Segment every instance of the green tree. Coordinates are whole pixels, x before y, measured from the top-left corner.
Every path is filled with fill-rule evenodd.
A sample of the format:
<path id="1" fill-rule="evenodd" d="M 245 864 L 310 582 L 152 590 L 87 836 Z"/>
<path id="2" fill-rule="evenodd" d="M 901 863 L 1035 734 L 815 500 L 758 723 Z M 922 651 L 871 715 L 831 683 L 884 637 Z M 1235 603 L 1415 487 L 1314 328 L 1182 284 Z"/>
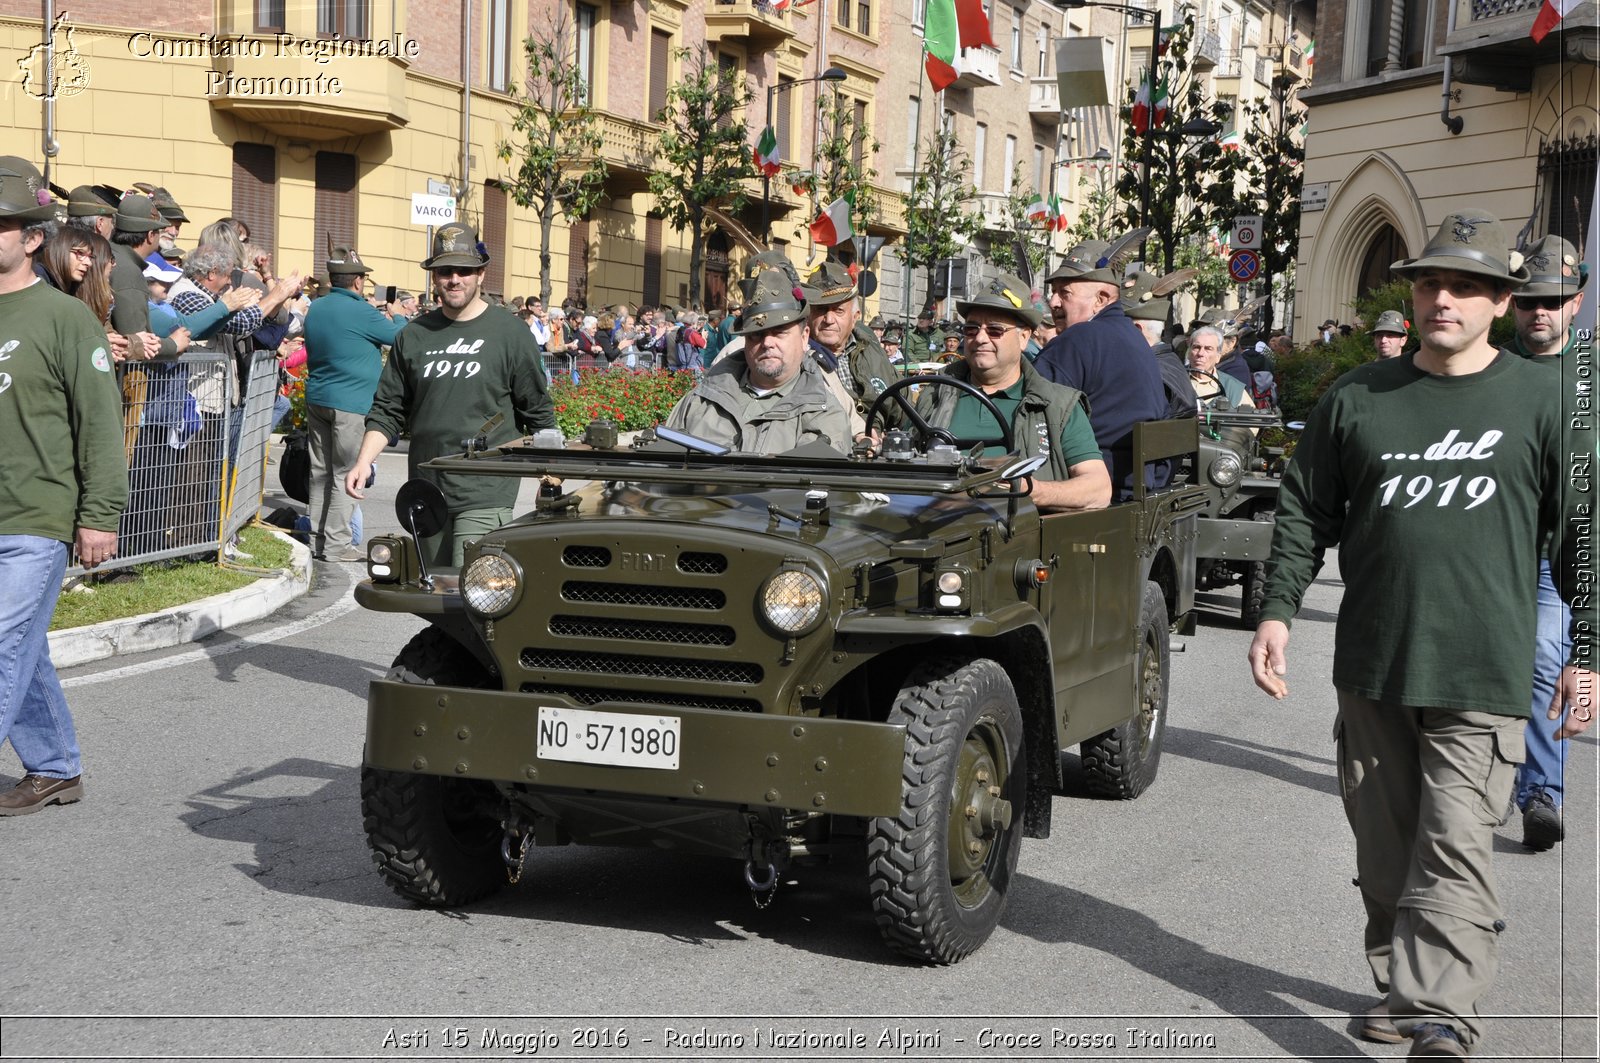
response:
<path id="1" fill-rule="evenodd" d="M 1303 174 L 1304 148 L 1297 131 L 1302 121 L 1295 101 L 1297 80 L 1291 75 L 1280 75 L 1273 80 L 1272 96 L 1246 103 L 1239 124 L 1242 142 L 1235 162 L 1238 179 L 1230 186 L 1235 195 L 1224 211 L 1229 214 L 1259 215 L 1262 219 L 1261 250 L 1263 291 L 1272 291 L 1273 282 L 1290 270 L 1298 253 L 1301 185 Z M 1265 330 L 1272 329 L 1274 308 L 1270 299 L 1265 309 Z"/>
<path id="2" fill-rule="evenodd" d="M 1208 233 L 1205 237 L 1185 243 L 1178 248 L 1175 255 L 1174 268 L 1195 268 L 1198 272 L 1192 283 L 1195 289 L 1194 293 L 1200 307 L 1221 305 L 1226 292 L 1235 285 L 1228 273 L 1226 258 L 1213 245 Z"/>
<path id="3" fill-rule="evenodd" d="M 1029 220 L 1028 208 L 1043 195 L 1023 184 L 1023 163 L 1017 162 L 1014 167 L 1005 212 L 1006 226 L 991 243 L 989 258 L 999 268 L 1025 279 L 1034 287 L 1039 287 L 1050 248 L 1050 230 L 1047 222 Z"/>
<path id="4" fill-rule="evenodd" d="M 659 208 L 676 231 L 690 231 L 689 302 L 699 302 L 708 207 L 721 206 L 734 213 L 743 208 L 746 197 L 742 182 L 754 173 L 744 113 L 752 96 L 738 69 L 724 68 L 703 44 L 695 53 L 683 48 L 677 53 L 685 72 L 667 92 L 667 103 L 655 119 L 665 127 L 660 135 L 656 167 L 649 176 L 649 186 Z"/>
<path id="5" fill-rule="evenodd" d="M 815 172 L 802 172 L 794 178 L 797 185 L 812 189 L 812 218 L 819 214 L 822 207 L 844 197 L 851 203 L 851 228 L 859 235 L 863 235 L 876 210 L 870 188 L 878 173 L 870 161 L 880 145 L 863 122 L 864 107 L 848 96 L 835 91 L 819 93 L 818 103 L 819 133 L 815 151 L 817 166 Z"/>
<path id="6" fill-rule="evenodd" d="M 1159 253 L 1160 273 L 1174 270 L 1178 247 L 1202 237 L 1223 218 L 1231 201 L 1237 154 L 1225 151 L 1213 136 L 1187 137 L 1182 131 L 1205 121 L 1224 129 L 1233 109 L 1209 95 L 1189 56 L 1196 26 L 1192 11 L 1186 9 L 1182 21 L 1167 36 L 1165 53 L 1155 60 L 1156 83 L 1165 87 L 1168 112 L 1145 133 L 1137 131 L 1132 117 L 1145 74 L 1127 87 L 1122 112 L 1124 127 L 1124 157 L 1134 164 L 1119 177 L 1116 192 L 1123 206 L 1118 219 L 1123 231 L 1141 224 L 1149 225 Z M 1141 176 L 1149 149 L 1149 217 L 1141 218 Z"/>
<path id="7" fill-rule="evenodd" d="M 508 190 L 517 204 L 534 209 L 539 223 L 539 270 L 541 299 L 548 305 L 552 295 L 550 247 L 554 220 L 559 213 L 573 220 L 586 216 L 602 197 L 609 169 L 601 155 L 602 140 L 596 115 L 589 106 L 587 85 L 575 60 L 575 41 L 564 15 L 558 14 L 540 31 L 522 42 L 529 73 L 522 88 L 510 87 L 517 106 L 512 125 L 520 140 L 502 140 L 496 150 L 501 160 L 517 164 Z"/>
<path id="8" fill-rule="evenodd" d="M 946 122 L 927 138 L 922 148 L 923 164 L 913 177 L 910 189 L 903 197 L 907 230 L 900 256 L 908 272 L 921 268 L 926 270 L 928 290 L 932 291 L 938 261 L 953 257 L 982 227 L 981 213 L 965 206 L 976 198 L 978 190 L 970 183 L 971 159 L 959 144 L 952 128 Z"/>

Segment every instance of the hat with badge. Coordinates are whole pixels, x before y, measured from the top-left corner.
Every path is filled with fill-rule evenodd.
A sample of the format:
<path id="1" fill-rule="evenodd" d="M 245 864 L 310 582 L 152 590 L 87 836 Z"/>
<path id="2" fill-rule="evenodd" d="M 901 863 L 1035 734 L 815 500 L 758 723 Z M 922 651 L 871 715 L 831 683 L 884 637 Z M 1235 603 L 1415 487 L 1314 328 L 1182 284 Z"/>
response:
<path id="1" fill-rule="evenodd" d="M 1522 254 L 1511 250 L 1500 221 L 1488 210 L 1467 206 L 1448 214 L 1419 257 L 1397 261 L 1391 265 L 1391 271 L 1403 275 L 1413 274 L 1428 269 L 1447 269 L 1503 281 L 1519 289 L 1529 276 Z"/>
<path id="2" fill-rule="evenodd" d="M 459 223 L 450 223 L 441 227 L 435 232 L 431 256 L 420 265 L 426 270 L 434 270 L 448 267 L 480 269 L 488 264 L 489 256 L 474 227 Z"/>
<path id="3" fill-rule="evenodd" d="M 811 290 L 808 300 L 814 307 L 831 307 L 848 301 L 856 295 L 856 282 L 845 265 L 835 259 L 827 259 L 810 275 L 806 283 Z"/>
<path id="4" fill-rule="evenodd" d="M 1125 268 L 1131 262 L 1139 247 L 1152 230 L 1148 227 L 1139 227 L 1111 242 L 1096 240 L 1086 241 L 1073 247 L 1062 262 L 1045 278 L 1046 282 L 1082 280 L 1121 285 L 1124 279 Z"/>
<path id="5" fill-rule="evenodd" d="M 0 217 L 15 219 L 24 223 L 64 220 L 64 209 L 56 204 L 38 169 L 25 159 L 15 156 L 0 157 Z"/>
<path id="6" fill-rule="evenodd" d="M 1166 321 L 1170 312 L 1171 300 L 1155 295 L 1155 288 L 1161 278 L 1147 271 L 1139 270 L 1129 275 L 1123 284 L 1122 304 L 1126 315 L 1131 319 Z"/>
<path id="7" fill-rule="evenodd" d="M 1408 325 L 1400 311 L 1390 310 L 1381 313 L 1370 331 L 1374 333 L 1389 333 L 1403 335 L 1408 334 Z"/>
<path id="8" fill-rule="evenodd" d="M 1530 279 L 1516 291 L 1519 296 L 1571 296 L 1584 289 L 1589 278 L 1589 266 L 1583 263 L 1573 245 L 1562 237 L 1553 234 L 1543 237 L 1524 251 L 1524 263 L 1530 274 Z"/>
<path id="9" fill-rule="evenodd" d="M 887 329 L 889 323 L 882 314 L 876 314 L 868 324 L 869 329 Z"/>
<path id="10" fill-rule="evenodd" d="M 185 223 L 189 221 L 182 209 L 169 192 L 163 187 L 144 182 L 135 182 L 133 187 L 149 196 L 159 214 L 169 222 Z"/>
<path id="11" fill-rule="evenodd" d="M 794 282 L 791 276 L 780 269 L 771 269 L 760 273 L 748 280 L 746 287 L 746 301 L 733 331 L 739 336 L 767 331 L 804 319 L 807 305 L 803 288 Z"/>
<path id="12" fill-rule="evenodd" d="M 772 249 L 758 253 L 745 262 L 743 275 L 738 284 L 740 295 L 744 303 L 749 304 L 754 293 L 756 282 L 760 275 L 770 270 L 776 270 L 785 274 L 794 287 L 800 288 L 805 299 L 809 303 L 813 294 L 803 283 L 794 265 L 782 250 Z"/>
<path id="13" fill-rule="evenodd" d="M 1001 312 L 1033 328 L 1041 323 L 1043 316 L 1036 308 L 1033 301 L 1030 286 L 1014 275 L 1000 272 L 981 285 L 977 294 L 972 298 L 957 302 L 956 309 L 964 318 L 977 308 Z"/>
<path id="14" fill-rule="evenodd" d="M 361 275 L 369 274 L 372 270 L 359 257 L 358 253 L 353 249 L 340 247 L 330 250 L 326 263 L 326 270 L 330 277 Z"/>
<path id="15" fill-rule="evenodd" d="M 115 217 L 115 230 L 122 232 L 147 232 L 167 228 L 170 223 L 158 213 L 152 200 L 146 195 L 139 193 L 131 193 L 123 196 L 118 206 Z"/>
<path id="16" fill-rule="evenodd" d="M 67 210 L 69 217 L 113 217 L 116 213 L 116 207 L 107 201 L 90 185 L 80 185 L 70 191 L 68 195 Z"/>

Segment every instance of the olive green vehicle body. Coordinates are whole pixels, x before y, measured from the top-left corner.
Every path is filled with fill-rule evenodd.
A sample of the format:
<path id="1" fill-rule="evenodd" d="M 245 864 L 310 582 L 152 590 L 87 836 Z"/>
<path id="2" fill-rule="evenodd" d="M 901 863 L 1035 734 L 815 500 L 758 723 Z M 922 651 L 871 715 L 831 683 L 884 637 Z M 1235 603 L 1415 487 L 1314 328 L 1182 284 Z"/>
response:
<path id="1" fill-rule="evenodd" d="M 648 845 L 744 859 L 781 839 L 793 857 L 823 855 L 842 837 L 860 838 L 859 817 L 893 816 L 901 807 L 906 727 L 885 721 L 901 683 L 919 661 L 943 652 L 998 661 L 1014 685 L 1026 719 L 1027 801 L 1018 816 L 1026 836 L 1048 836 L 1052 796 L 1061 788 L 1061 753 L 1138 715 L 1138 620 L 1146 580 L 1157 583 L 1175 624 L 1193 609 L 1195 521 L 1206 494 L 1194 486 L 1168 489 L 1098 511 L 1041 517 L 1028 499 L 1003 493 L 1000 458 L 964 468 L 810 457 L 550 450 L 509 446 L 482 456 L 433 462 L 450 471 L 590 480 L 590 486 L 541 505 L 467 547 L 464 569 L 483 553 L 499 553 L 522 572 L 516 603 L 493 620 L 471 611 L 451 580 L 421 586 L 415 542 L 407 535 L 374 538 L 393 552 L 387 576 L 358 584 L 356 598 L 368 610 L 414 613 L 447 632 L 481 663 L 486 688 L 373 681 L 369 694 L 365 762 L 368 768 L 492 783 L 536 843 Z M 682 729 L 676 770 L 571 762 L 540 757 L 539 707 L 676 717 Z M 773 574 L 796 568 L 823 584 L 824 614 L 802 634 L 786 637 L 766 620 L 759 599 Z M 1193 420 L 1140 425 L 1135 442 L 1146 456 L 1193 452 Z M 939 608 L 934 581 L 947 571 L 963 574 L 962 606 Z M 1041 586 L 1030 575 L 1042 564 L 1050 571 Z"/>

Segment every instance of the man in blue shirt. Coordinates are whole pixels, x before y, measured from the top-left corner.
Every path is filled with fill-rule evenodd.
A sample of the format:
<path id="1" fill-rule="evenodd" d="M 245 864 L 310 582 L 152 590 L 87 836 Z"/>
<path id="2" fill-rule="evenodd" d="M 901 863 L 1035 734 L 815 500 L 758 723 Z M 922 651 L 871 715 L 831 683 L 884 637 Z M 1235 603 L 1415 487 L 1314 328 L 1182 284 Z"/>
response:
<path id="1" fill-rule="evenodd" d="M 342 488 L 342 472 L 356 464 L 382 365 L 380 348 L 390 345 L 407 322 L 404 318 L 392 319 L 369 304 L 362 292 L 369 269 L 353 249 L 335 248 L 326 263 L 331 289 L 309 307 L 304 326 L 307 357 L 306 396 L 311 465 L 310 506 L 314 554 L 318 560 L 365 561 L 364 553 L 351 544 L 350 521 L 354 501 Z"/>

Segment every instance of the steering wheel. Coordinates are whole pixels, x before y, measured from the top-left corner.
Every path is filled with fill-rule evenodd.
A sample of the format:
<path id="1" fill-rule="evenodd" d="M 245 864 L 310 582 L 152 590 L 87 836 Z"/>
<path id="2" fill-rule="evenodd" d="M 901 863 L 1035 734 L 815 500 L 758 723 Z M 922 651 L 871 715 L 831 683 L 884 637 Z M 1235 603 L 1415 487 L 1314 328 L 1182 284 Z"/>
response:
<path id="1" fill-rule="evenodd" d="M 964 450 L 969 450 L 979 445 L 988 446 L 1001 445 L 1008 454 L 1016 448 L 1012 428 L 991 399 L 978 388 L 966 382 L 944 375 L 905 377 L 891 384 L 881 392 L 866 415 L 865 430 L 870 432 L 875 419 L 886 412 L 886 402 L 892 397 L 918 436 L 918 449 L 927 450 L 937 440 Z M 957 438 L 945 428 L 932 426 L 910 400 L 902 394 L 907 388 L 928 386 L 951 387 L 976 398 L 1001 430 L 1000 438 Z"/>

